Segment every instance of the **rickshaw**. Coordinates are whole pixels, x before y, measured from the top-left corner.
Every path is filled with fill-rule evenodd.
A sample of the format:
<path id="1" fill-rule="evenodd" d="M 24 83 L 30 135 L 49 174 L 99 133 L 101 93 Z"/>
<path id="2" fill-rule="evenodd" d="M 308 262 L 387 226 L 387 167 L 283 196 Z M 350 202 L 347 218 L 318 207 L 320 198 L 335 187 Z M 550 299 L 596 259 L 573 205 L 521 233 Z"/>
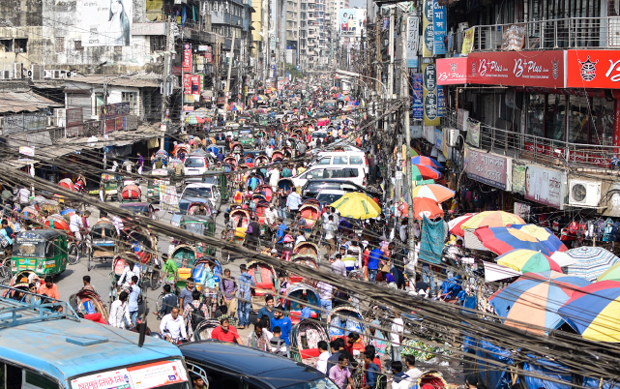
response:
<path id="1" fill-rule="evenodd" d="M 281 161 L 284 159 L 284 154 L 282 151 L 278 150 L 274 151 L 273 150 L 272 156 L 271 158 L 273 163 Z"/>
<path id="2" fill-rule="evenodd" d="M 281 178 L 278 182 L 278 188 L 280 189 L 284 189 L 285 192 L 288 192 L 296 189 L 295 188 L 294 182 L 291 178 L 287 177 L 285 178 Z"/>
<path id="3" fill-rule="evenodd" d="M 191 270 L 191 276 L 195 281 L 199 290 L 201 290 L 203 285 L 205 285 L 206 279 L 205 270 L 204 272 L 205 266 L 209 263 L 215 263 L 215 266 L 213 270 L 213 274 L 215 286 L 218 290 L 222 290 L 221 286 L 223 270 L 221 264 L 217 259 L 213 258 L 201 257 L 203 258 L 198 259 L 194 265 Z"/>
<path id="4" fill-rule="evenodd" d="M 329 342 L 329 338 L 323 324 L 310 319 L 303 319 L 292 327 L 290 339 L 290 348 L 291 358 L 297 361 L 313 366 L 312 359 L 317 359 L 321 352 L 318 348 L 318 342 L 323 341 Z"/>
<path id="5" fill-rule="evenodd" d="M 267 165 L 269 162 L 269 158 L 265 155 L 258 155 L 254 160 L 254 166 L 257 167 Z"/>
<path id="6" fill-rule="evenodd" d="M 223 162 L 229 164 L 230 164 L 234 171 L 235 169 L 236 171 L 238 163 L 235 158 L 230 156 L 228 157 L 226 157 Z"/>
<path id="7" fill-rule="evenodd" d="M 109 199 L 118 198 L 122 190 L 123 182 L 122 177 L 113 173 L 101 173 L 100 183 L 99 196 L 101 201 L 104 202 Z"/>
<path id="8" fill-rule="evenodd" d="M 75 312 L 80 313 L 85 316 L 92 314 L 100 314 L 102 319 L 108 323 L 109 317 L 109 313 L 99 294 L 91 290 L 86 290 L 82 289 L 77 293 L 70 296 L 68 302 Z"/>
<path id="9" fill-rule="evenodd" d="M 351 332 L 356 332 L 361 335 L 360 339 L 353 345 L 353 349 L 363 352 L 365 345 L 365 341 L 364 337 L 366 333 L 366 326 L 361 312 L 356 308 L 350 305 L 342 305 L 335 308 L 330 311 L 327 319 L 328 327 L 328 334 L 331 340 L 341 336 L 344 336 Z"/>
<path id="10" fill-rule="evenodd" d="M 183 167 L 184 169 L 183 161 L 179 159 L 175 158 L 170 160 L 167 167 L 173 170 L 174 174 L 178 176 L 182 176 L 183 174 Z"/>
<path id="11" fill-rule="evenodd" d="M 285 297 L 284 304 L 284 308 L 289 314 L 289 318 L 293 324 L 300 322 L 300 317 L 302 309 L 300 306 L 300 301 L 303 301 L 306 306 L 311 309 L 311 319 L 319 321 L 321 317 L 320 304 L 320 299 L 318 291 L 313 286 L 303 283 L 296 283 L 290 285 L 288 289 L 284 292 Z"/>
<path id="12" fill-rule="evenodd" d="M 40 224 L 42 221 L 42 217 L 41 219 L 40 212 L 34 207 L 36 206 L 27 206 L 22 209 L 21 208 L 20 214 L 21 220 L 22 220 L 27 224 Z"/>
<path id="13" fill-rule="evenodd" d="M 188 244 L 180 244 L 175 247 L 172 251 L 170 258 L 177 264 L 178 268 L 189 268 L 193 267 L 197 259 L 202 256 L 195 247 Z M 187 272 L 190 276 L 191 276 L 191 272 Z M 181 272 L 178 273 L 181 274 Z"/>
<path id="14" fill-rule="evenodd" d="M 267 126 L 269 123 L 269 119 L 268 115 L 261 114 L 260 116 L 259 114 L 259 125 L 262 126 Z"/>
<path id="15" fill-rule="evenodd" d="M 288 146 L 284 146 L 281 150 L 285 158 L 291 158 L 292 156 L 292 148 Z"/>
<path id="16" fill-rule="evenodd" d="M 304 254 L 293 255 L 290 259 L 292 263 L 303 265 L 316 269 L 318 269 L 318 259 L 316 256 Z M 291 274 L 289 278 L 291 283 L 303 283 L 315 285 L 316 281 L 302 277 L 302 276 Z"/>
<path id="17" fill-rule="evenodd" d="M 250 261 L 247 265 L 248 273 L 252 275 L 256 284 L 252 291 L 252 306 L 255 311 L 257 311 L 265 304 L 264 296 L 267 294 L 274 295 L 278 293 L 280 289 L 279 282 L 279 278 L 275 268 L 267 263 L 260 261 Z"/>
<path id="18" fill-rule="evenodd" d="M 36 197 L 31 204 L 35 206 L 39 211 L 39 212 L 44 213 L 48 215 L 57 214 L 61 212 L 61 207 L 57 201 L 39 197 Z"/>
<path id="19" fill-rule="evenodd" d="M 168 186 L 175 183 L 173 181 L 174 170 L 166 168 L 161 169 L 156 169 L 152 170 L 151 175 L 148 179 L 147 186 L 147 201 L 149 202 L 160 201 L 160 185 Z"/>
<path id="20" fill-rule="evenodd" d="M 156 160 L 161 157 L 161 160 L 165 163 L 167 163 L 169 156 L 168 152 L 165 150 L 158 150 L 155 154 L 155 156 L 154 161 L 158 161 Z"/>
<path id="21" fill-rule="evenodd" d="M 254 166 L 255 159 L 253 154 L 247 154 L 243 156 L 244 163 L 245 163 L 252 167 Z"/>
<path id="22" fill-rule="evenodd" d="M 196 234 L 210 237 L 214 237 L 215 233 L 215 221 L 212 216 L 192 215 L 185 215 L 181 217 L 179 226 L 180 228 Z M 207 246 L 201 243 L 197 249 L 202 250 L 202 254 L 212 256 L 216 255 L 216 248 L 209 246 Z"/>
<path id="23" fill-rule="evenodd" d="M 179 153 L 183 153 L 186 157 L 189 153 L 189 149 L 188 145 L 184 144 L 185 143 L 182 143 L 175 145 L 174 149 L 172 153 L 172 154 L 175 158 L 180 159 L 179 157 Z"/>
<path id="24" fill-rule="evenodd" d="M 270 203 L 265 200 L 261 200 L 256 203 L 255 210 L 256 215 L 258 220 L 257 219 L 258 222 L 261 226 L 261 228 L 264 228 L 263 224 L 264 225 L 266 221 L 265 218 L 265 211 L 270 207 Z"/>
<path id="25" fill-rule="evenodd" d="M 14 273 L 22 270 L 33 270 L 37 275 L 44 276 L 54 276 L 61 273 L 66 270 L 67 264 L 67 252 L 68 244 L 67 235 L 60 231 L 53 229 L 38 229 L 40 230 L 23 231 L 18 234 L 14 240 L 12 256 L 11 258 L 12 270 Z"/>
<path id="26" fill-rule="evenodd" d="M 110 279 L 111 283 L 110 287 L 109 296 L 110 300 L 109 301 L 110 307 L 117 298 L 119 291 L 118 281 L 119 281 L 124 271 L 126 266 L 131 266 L 134 264 L 141 264 L 141 259 L 138 254 L 134 252 L 129 252 L 127 251 L 121 254 L 118 254 L 113 258 L 112 263 L 112 269 L 110 275 Z M 148 278 L 149 274 L 145 274 L 144 278 Z"/>
<path id="27" fill-rule="evenodd" d="M 7 289 L 4 295 L 0 294 L 2 297 L 11 298 L 16 298 L 15 293 L 19 293 L 19 290 L 28 291 L 30 283 L 35 283 L 37 291 L 43 282 L 35 272 L 30 270 L 23 270 L 18 272 L 13 275 L 9 270 L 8 275 L 5 273 L 6 282 L 2 283 L 2 285 L 7 285 L 14 289 Z"/>
<path id="28" fill-rule="evenodd" d="M 197 326 L 194 332 L 194 340 L 197 341 L 207 340 L 211 339 L 211 334 L 214 329 L 220 326 L 220 321 L 216 319 L 207 319 L 200 322 Z"/>
<path id="29" fill-rule="evenodd" d="M 237 154 L 241 154 L 243 153 L 244 147 L 240 142 L 234 142 L 231 146 L 231 153 Z"/>
<path id="30" fill-rule="evenodd" d="M 111 262 L 118 252 L 119 245 L 119 237 L 116 228 L 110 219 L 106 218 L 101 218 L 93 225 L 90 232 L 91 244 L 91 250 L 88 256 L 87 268 L 89 272 L 94 266 L 95 262 L 101 262 L 101 263 L 109 261 Z"/>
<path id="31" fill-rule="evenodd" d="M 243 244 L 245 239 L 245 234 L 250 222 L 250 214 L 248 210 L 244 209 L 236 209 L 230 212 L 230 218 L 234 221 L 235 229 L 234 231 L 229 231 L 232 235 L 231 240 L 235 243 L 239 244 Z"/>
<path id="32" fill-rule="evenodd" d="M 299 243 L 294 247 L 293 252 L 294 255 L 298 255 L 313 256 L 317 259 L 320 251 L 318 245 L 312 242 L 306 241 L 304 241 Z"/>
<path id="33" fill-rule="evenodd" d="M 305 220 L 307 224 L 306 232 L 309 232 L 316 226 L 317 222 L 320 218 L 321 214 L 321 208 L 313 203 L 305 203 L 300 206 L 299 211 L 301 215 Z"/>
<path id="34" fill-rule="evenodd" d="M 272 187 L 268 184 L 262 184 L 257 187 L 256 192 L 264 195 L 266 202 L 270 202 L 273 196 L 273 191 Z"/>

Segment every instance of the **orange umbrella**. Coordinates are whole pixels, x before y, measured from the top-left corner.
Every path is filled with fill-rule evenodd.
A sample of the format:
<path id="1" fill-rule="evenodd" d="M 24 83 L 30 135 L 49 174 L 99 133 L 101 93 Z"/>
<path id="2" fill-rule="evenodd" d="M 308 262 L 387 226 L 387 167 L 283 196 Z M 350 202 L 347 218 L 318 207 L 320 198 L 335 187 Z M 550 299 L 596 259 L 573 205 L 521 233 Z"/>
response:
<path id="1" fill-rule="evenodd" d="M 419 220 L 421 220 L 425 214 L 427 218 L 432 219 L 443 216 L 444 213 L 440 206 L 438 202 L 432 199 L 428 198 L 414 198 L 413 201 L 414 217 Z"/>

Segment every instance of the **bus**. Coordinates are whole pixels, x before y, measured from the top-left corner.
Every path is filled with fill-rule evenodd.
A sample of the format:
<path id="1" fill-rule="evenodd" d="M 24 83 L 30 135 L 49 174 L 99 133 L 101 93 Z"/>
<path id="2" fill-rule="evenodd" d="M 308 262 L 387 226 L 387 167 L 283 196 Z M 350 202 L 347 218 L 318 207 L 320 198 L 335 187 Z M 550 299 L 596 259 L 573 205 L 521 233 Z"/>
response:
<path id="1" fill-rule="evenodd" d="M 7 389 L 185 389 L 190 389 L 191 385 L 183 356 L 178 347 L 160 339 L 146 337 L 141 345 L 139 341 L 139 334 L 80 318 L 68 303 L 29 293 L 22 289 L 0 286 L 0 356 L 0 389 Z"/>

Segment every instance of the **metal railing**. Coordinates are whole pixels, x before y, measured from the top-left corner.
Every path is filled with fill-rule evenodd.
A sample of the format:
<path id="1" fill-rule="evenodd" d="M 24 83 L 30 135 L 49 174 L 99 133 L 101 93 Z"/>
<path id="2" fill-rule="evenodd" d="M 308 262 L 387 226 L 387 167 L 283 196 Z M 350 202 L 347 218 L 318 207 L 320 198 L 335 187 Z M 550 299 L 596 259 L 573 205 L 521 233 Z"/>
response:
<path id="1" fill-rule="evenodd" d="M 539 136 L 511 131 L 497 128 L 480 123 L 480 137 L 478 148 L 498 154 L 518 159 L 528 160 L 533 162 L 564 167 L 612 168 L 612 161 L 620 157 L 620 146 L 610 146 L 575 143 L 551 139 Z M 444 127 L 458 128 L 456 111 L 448 110 L 448 115 L 441 120 Z"/>
<path id="2" fill-rule="evenodd" d="M 576 17 L 570 18 L 530 21 L 518 23 L 486 25 L 477 25 L 476 28 L 472 52 L 489 51 L 496 51 L 501 50 L 502 40 L 505 30 L 516 25 L 524 27 L 523 50 L 567 49 L 572 48 L 609 48 L 620 47 L 620 17 Z M 457 36 L 457 52 L 462 47 L 458 44 L 463 42 L 464 31 L 458 31 Z"/>

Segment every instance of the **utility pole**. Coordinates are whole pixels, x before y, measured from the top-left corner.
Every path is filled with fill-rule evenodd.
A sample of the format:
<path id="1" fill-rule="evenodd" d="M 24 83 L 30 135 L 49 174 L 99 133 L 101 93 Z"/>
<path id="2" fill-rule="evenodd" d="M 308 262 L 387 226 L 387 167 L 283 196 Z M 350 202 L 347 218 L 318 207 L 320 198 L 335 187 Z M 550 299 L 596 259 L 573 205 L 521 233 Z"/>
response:
<path id="1" fill-rule="evenodd" d="M 235 34 L 236 30 L 234 29 L 233 28 L 232 35 L 232 41 L 230 54 L 228 68 L 226 87 L 225 94 L 225 102 L 224 107 L 225 111 L 225 115 L 227 115 L 228 106 L 228 102 L 230 90 L 230 81 L 233 61 L 234 61 L 235 36 Z"/>
<path id="2" fill-rule="evenodd" d="M 163 130 L 160 139 L 160 150 L 164 150 L 165 133 L 167 129 L 166 117 L 167 117 L 166 113 L 168 106 L 168 83 L 170 78 L 171 68 L 170 64 L 171 60 L 170 48 L 171 44 L 171 24 L 169 20 L 168 20 L 165 27 L 166 29 L 166 40 L 164 58 L 163 85 L 163 93 L 161 99 L 161 124 Z"/>
<path id="3" fill-rule="evenodd" d="M 106 130 L 106 125 L 107 119 L 106 121 L 107 107 L 107 77 L 103 76 L 103 103 L 104 101 L 103 110 L 103 129 L 104 147 L 103 170 L 106 170 L 107 166 L 107 138 L 108 138 Z"/>
<path id="4" fill-rule="evenodd" d="M 389 99 L 392 99 L 394 90 L 394 79 L 393 81 L 394 75 L 394 22 L 395 18 L 394 11 L 394 7 L 390 8 L 389 33 L 389 54 L 390 60 L 388 70 L 388 87 Z"/>

